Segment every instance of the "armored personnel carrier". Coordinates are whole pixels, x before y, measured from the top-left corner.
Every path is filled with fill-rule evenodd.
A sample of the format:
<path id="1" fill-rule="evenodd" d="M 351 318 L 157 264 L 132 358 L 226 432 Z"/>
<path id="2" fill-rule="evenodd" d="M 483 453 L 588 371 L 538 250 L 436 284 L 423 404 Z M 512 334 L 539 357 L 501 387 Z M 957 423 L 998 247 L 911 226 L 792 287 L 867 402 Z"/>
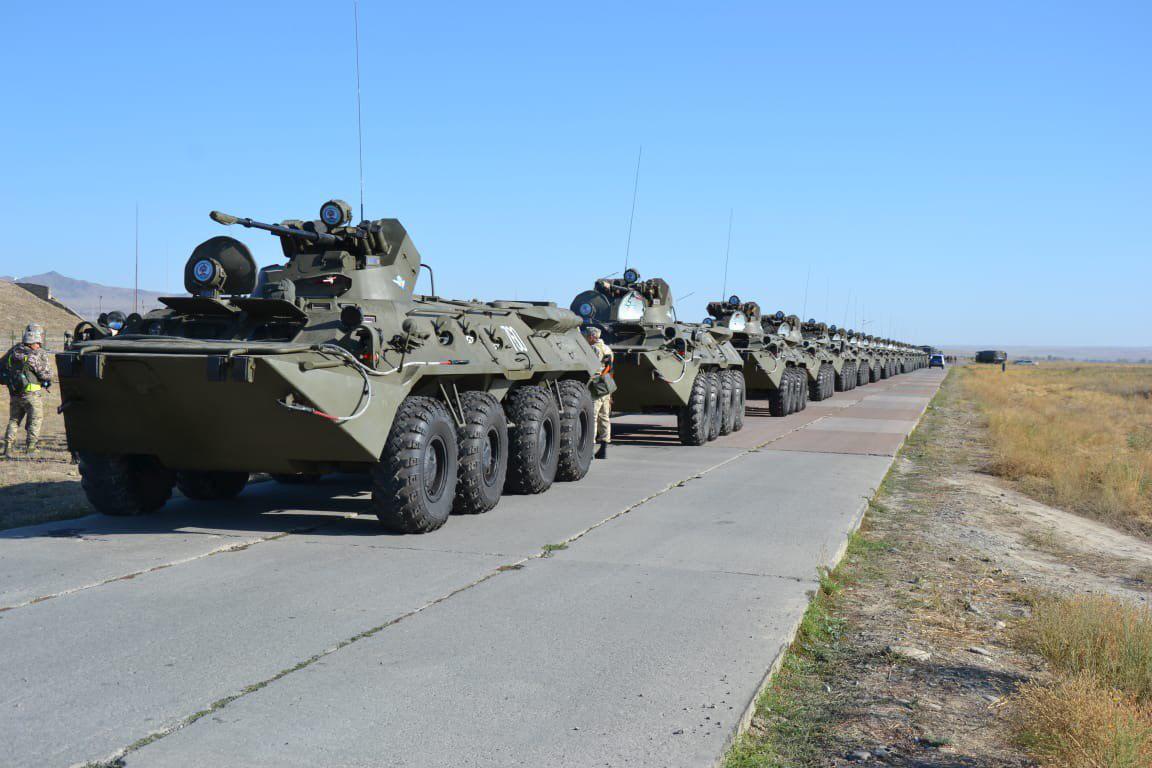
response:
<path id="1" fill-rule="evenodd" d="M 828 326 L 811 319 L 801 325 L 801 332 L 803 339 L 803 345 L 810 357 L 806 366 L 809 379 L 809 398 L 814 401 L 821 401 L 832 397 L 835 391 L 836 372 L 835 358 L 831 349 L 831 342 Z"/>
<path id="2" fill-rule="evenodd" d="M 615 353 L 612 372 L 617 388 L 613 396 L 614 412 L 675 412 L 679 438 L 683 445 L 700 445 L 741 427 L 745 396 L 741 358 L 730 342 L 733 332 L 726 328 L 677 321 L 669 285 L 660 278 L 642 280 L 638 271 L 628 268 L 621 278 L 596 280 L 593 289 L 577 294 L 570 307 L 587 324 L 600 328 L 603 340 Z"/>
<path id="3" fill-rule="evenodd" d="M 593 408 L 588 386 L 600 363 L 579 332 L 580 317 L 547 302 L 447 300 L 413 293 L 423 262 L 405 227 L 396 218 L 353 222 L 349 205 L 335 199 L 324 204 L 316 221 L 288 220 L 274 225 L 212 211 L 216 223 L 266 230 L 279 238 L 285 263 L 258 269 L 247 246 L 232 237 L 215 236 L 196 247 L 184 268 L 187 295 L 163 298 L 164 308 L 130 318 L 115 338 L 88 324 L 80 324 L 72 349 L 57 356 L 68 441 L 78 456 L 84 491 L 95 509 L 111 515 L 138 515 L 160 509 L 176 488 L 192 499 L 225 499 L 239 494 L 254 472 L 266 472 L 285 482 L 302 482 L 330 472 L 365 472 L 373 486 L 370 507 L 387 530 L 416 534 L 441 527 L 452 513 L 480 513 L 494 508 L 503 493 L 541 493 L 556 480 L 576 481 L 587 473 L 594 449 Z"/>
<path id="4" fill-rule="evenodd" d="M 833 365 L 835 372 L 835 391 L 841 392 L 853 390 L 857 385 L 857 362 L 855 348 L 848 343 L 848 332 L 833 325 L 828 328 L 829 336 L 829 348 L 833 356 Z"/>
<path id="5" fill-rule="evenodd" d="M 779 388 L 769 391 L 769 408 L 772 416 L 782 416 L 803 410 L 807 407 L 809 384 L 807 369 L 810 358 L 803 345 L 803 339 L 799 327 L 799 319 L 795 316 L 786 316 L 783 311 L 778 311 L 772 315 L 762 318 L 761 325 L 765 335 L 765 347 L 786 364 L 782 373 Z"/>
<path id="6" fill-rule="evenodd" d="M 726 301 L 709 303 L 706 308 L 710 316 L 705 322 L 732 332 L 731 343 L 743 360 L 743 380 L 746 389 L 751 392 L 763 392 L 768 396 L 770 413 L 775 416 L 785 415 L 798 388 L 794 382 L 795 373 L 788 375 L 788 360 L 790 356 L 783 344 L 765 332 L 760 307 L 754 302 L 743 302 L 737 295 L 732 295 Z M 742 413 L 739 417 L 742 423 Z"/>

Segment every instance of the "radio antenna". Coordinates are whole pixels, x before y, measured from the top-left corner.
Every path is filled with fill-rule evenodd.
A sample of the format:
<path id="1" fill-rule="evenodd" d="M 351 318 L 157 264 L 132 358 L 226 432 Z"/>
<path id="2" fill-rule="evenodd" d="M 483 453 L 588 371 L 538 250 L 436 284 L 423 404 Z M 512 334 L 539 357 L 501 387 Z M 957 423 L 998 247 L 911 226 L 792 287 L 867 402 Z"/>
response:
<path id="1" fill-rule="evenodd" d="M 811 267 L 809 264 L 805 285 L 803 306 L 801 316 L 801 323 L 806 322 L 804 319 L 804 315 L 806 315 L 806 308 L 808 297 L 808 291 L 811 274 Z"/>
<path id="2" fill-rule="evenodd" d="M 358 0 L 353 0 L 354 18 L 354 35 L 357 115 L 358 147 L 359 180 L 360 186 L 360 220 L 365 221 L 364 210 L 364 182 L 363 159 L 363 143 L 361 101 L 360 70 L 358 7 Z"/>
<path id="3" fill-rule="evenodd" d="M 639 149 L 634 180 L 634 186 L 631 210 L 628 229 L 624 269 L 627 270 L 630 256 L 630 247 L 638 190 L 638 184 L 642 154 L 642 144 Z"/>
<path id="4" fill-rule="evenodd" d="M 133 312 L 138 314 L 139 308 L 139 205 L 137 201 L 135 208 L 135 254 L 134 277 L 134 299 Z"/>
<path id="5" fill-rule="evenodd" d="M 726 284 L 727 280 L 729 259 L 734 210 L 730 208 L 730 212 L 724 266 L 722 290 L 720 298 L 724 302 L 726 295 Z"/>

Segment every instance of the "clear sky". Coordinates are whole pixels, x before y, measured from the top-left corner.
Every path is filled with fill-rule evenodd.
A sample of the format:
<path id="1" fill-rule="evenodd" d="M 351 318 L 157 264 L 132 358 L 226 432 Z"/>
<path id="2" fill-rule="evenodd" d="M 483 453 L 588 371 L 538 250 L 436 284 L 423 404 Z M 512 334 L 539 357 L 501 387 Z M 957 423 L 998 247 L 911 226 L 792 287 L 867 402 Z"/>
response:
<path id="1" fill-rule="evenodd" d="M 637 151 L 644 146 L 630 262 L 646 276 L 664 276 L 678 298 L 681 318 L 700 319 L 705 301 L 721 296 L 728 211 L 735 212 L 727 288 L 773 312 L 778 308 L 921 343 L 1152 344 L 1152 4 L 1145 2 L 922 2 L 382 3 L 366 0 L 359 6 L 367 214 L 401 218 L 437 275 L 439 293 L 453 297 L 569 299 L 599 276 L 622 270 Z M 358 204 L 352 2 L 245 3 L 204 0 L 194 3 L 13 3 L 4 8 L 0 200 L 7 217 L 0 253 L 0 274 L 26 275 L 53 269 L 73 277 L 131 286 L 134 204 L 141 212 L 142 287 L 180 291 L 182 262 L 200 240 L 226 232 L 206 217 L 211 208 L 260 219 L 313 218 L 329 196 Z M 240 230 L 264 265 L 279 253 L 271 235 Z"/>

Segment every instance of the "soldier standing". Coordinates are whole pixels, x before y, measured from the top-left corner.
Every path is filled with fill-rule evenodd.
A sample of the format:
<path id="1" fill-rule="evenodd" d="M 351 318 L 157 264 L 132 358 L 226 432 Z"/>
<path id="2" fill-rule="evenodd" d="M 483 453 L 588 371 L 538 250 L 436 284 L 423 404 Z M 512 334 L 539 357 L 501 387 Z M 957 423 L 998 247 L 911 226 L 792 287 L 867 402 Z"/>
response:
<path id="1" fill-rule="evenodd" d="M 10 395 L 10 413 L 2 449 L 2 455 L 12 455 L 15 451 L 17 436 L 21 422 L 25 422 L 26 434 L 26 451 L 30 456 L 35 453 L 43 419 L 44 409 L 43 390 L 52 385 L 52 371 L 49 356 L 43 348 L 43 330 L 38 324 L 31 324 L 24 332 L 21 343 L 12 347 L 0 361 L 0 377 L 8 387 Z"/>
<path id="2" fill-rule="evenodd" d="M 610 392 L 598 396 L 594 387 L 593 391 L 596 432 L 595 438 L 599 445 L 595 455 L 596 459 L 607 459 L 607 446 L 611 441 L 611 423 L 610 419 L 612 400 Z M 602 364 L 601 376 L 611 374 L 614 356 L 612 350 L 602 341 L 600 329 L 594 326 L 587 326 L 585 330 L 586 339 L 592 348 L 597 354 Z"/>

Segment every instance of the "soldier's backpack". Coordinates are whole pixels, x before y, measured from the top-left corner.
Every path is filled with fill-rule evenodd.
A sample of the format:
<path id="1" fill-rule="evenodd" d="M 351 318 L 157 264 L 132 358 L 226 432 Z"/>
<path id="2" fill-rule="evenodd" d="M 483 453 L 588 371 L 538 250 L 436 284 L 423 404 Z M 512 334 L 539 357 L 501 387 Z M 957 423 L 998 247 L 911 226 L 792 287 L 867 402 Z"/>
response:
<path id="1" fill-rule="evenodd" d="M 0 383 L 6 384 L 13 397 L 26 393 L 31 380 L 29 374 L 28 365 L 29 353 L 18 347 L 11 350 L 4 358 L 0 367 Z"/>

